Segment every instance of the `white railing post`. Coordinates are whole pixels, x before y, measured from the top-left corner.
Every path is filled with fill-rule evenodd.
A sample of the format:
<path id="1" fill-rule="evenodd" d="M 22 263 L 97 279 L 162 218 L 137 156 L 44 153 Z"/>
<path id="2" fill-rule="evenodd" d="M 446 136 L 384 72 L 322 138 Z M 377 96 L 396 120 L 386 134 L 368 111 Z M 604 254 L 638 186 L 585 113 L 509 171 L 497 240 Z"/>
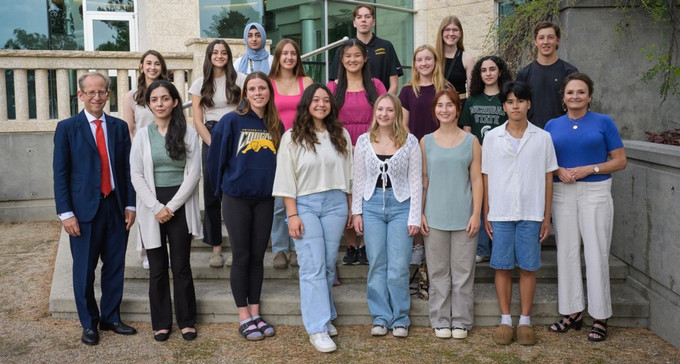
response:
<path id="1" fill-rule="evenodd" d="M 8 117 L 7 112 L 7 105 L 6 96 L 0 93 L 0 121 L 7 121 Z M 5 69 L 0 69 L 0 90 L 6 90 L 6 82 Z"/>
<path id="2" fill-rule="evenodd" d="M 48 74 L 48 70 L 44 69 L 35 69 L 35 81 L 36 103 L 36 120 L 49 120 L 49 95 Z"/>
<path id="3" fill-rule="evenodd" d="M 179 94 L 183 100 L 188 101 L 186 100 L 185 89 L 185 84 L 186 82 L 185 77 L 185 73 L 184 69 L 176 69 L 178 70 L 174 70 L 174 82 L 173 82 L 179 93 Z"/>
<path id="4" fill-rule="evenodd" d="M 71 115 L 70 104 L 70 87 L 68 74 L 68 70 L 64 69 L 56 69 L 56 83 L 57 97 L 58 119 L 62 120 L 67 118 Z"/>
<path id="5" fill-rule="evenodd" d="M 14 86 L 15 106 L 15 110 L 16 120 L 24 121 L 29 119 L 28 93 L 27 70 L 25 69 L 14 69 Z"/>

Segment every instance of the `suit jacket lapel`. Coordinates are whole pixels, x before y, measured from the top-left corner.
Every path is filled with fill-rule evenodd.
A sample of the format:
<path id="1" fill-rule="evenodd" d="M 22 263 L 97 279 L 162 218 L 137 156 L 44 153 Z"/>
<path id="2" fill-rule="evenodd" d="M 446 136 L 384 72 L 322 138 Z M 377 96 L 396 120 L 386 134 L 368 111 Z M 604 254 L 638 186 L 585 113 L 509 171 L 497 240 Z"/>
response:
<path id="1" fill-rule="evenodd" d="M 78 121 L 80 125 L 79 126 L 84 137 L 88 144 L 92 147 L 94 151 L 98 152 L 97 146 L 88 121 L 83 111 L 81 111 L 78 116 Z"/>

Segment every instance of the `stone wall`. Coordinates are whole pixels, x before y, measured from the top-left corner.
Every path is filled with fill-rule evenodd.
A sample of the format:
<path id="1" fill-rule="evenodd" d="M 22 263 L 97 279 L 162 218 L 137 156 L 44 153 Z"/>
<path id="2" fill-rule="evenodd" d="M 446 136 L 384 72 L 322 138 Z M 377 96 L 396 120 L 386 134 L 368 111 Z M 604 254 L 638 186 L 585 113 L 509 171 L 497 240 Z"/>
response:
<path id="1" fill-rule="evenodd" d="M 646 140 L 645 131 L 657 132 L 680 127 L 680 122 L 677 116 L 680 109 L 680 95 L 670 95 L 662 105 L 659 90 L 661 81 L 659 77 L 648 83 L 641 81 L 644 72 L 654 64 L 646 58 L 643 51 L 653 44 L 665 51 L 669 43 L 668 24 L 656 23 L 643 11 L 638 9 L 630 9 L 624 14 L 622 10 L 618 9 L 616 0 L 581 0 L 572 5 L 570 1 L 565 1 L 560 16 L 563 32 L 559 53 L 561 57 L 591 76 L 595 84 L 592 109 L 612 116 L 619 128 L 623 139 Z"/>
<path id="2" fill-rule="evenodd" d="M 630 273 L 628 281 L 646 296 L 650 303 L 650 329 L 676 347 L 680 347 L 680 271 L 677 266 L 680 261 L 680 171 L 680 147 L 633 141 L 624 141 L 628 162 L 627 168 L 614 174 L 612 189 L 615 207 L 614 228 L 611 253 L 628 264 Z"/>
<path id="3" fill-rule="evenodd" d="M 162 53 L 167 52 L 186 52 L 185 41 L 190 38 L 200 37 L 199 6 L 199 0 L 146 0 L 137 2 L 138 6 L 138 24 L 139 28 L 138 41 L 139 50 L 143 52 L 149 49 L 154 49 Z"/>

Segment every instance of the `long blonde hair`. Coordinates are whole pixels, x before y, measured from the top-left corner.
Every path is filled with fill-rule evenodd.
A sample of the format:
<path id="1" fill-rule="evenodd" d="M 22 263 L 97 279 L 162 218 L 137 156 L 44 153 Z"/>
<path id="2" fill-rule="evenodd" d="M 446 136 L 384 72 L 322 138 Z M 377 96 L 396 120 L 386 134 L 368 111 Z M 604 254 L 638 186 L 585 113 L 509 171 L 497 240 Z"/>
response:
<path id="1" fill-rule="evenodd" d="M 444 47 L 443 32 L 444 28 L 450 24 L 455 24 L 460 30 L 460 37 L 457 43 L 457 48 L 464 52 L 464 44 L 463 46 L 464 33 L 462 25 L 459 19 L 455 16 L 451 15 L 444 18 L 440 24 L 437 35 L 436 48 L 437 52 L 439 56 L 442 69 L 445 67 L 446 60 L 445 58 Z"/>
<path id="2" fill-rule="evenodd" d="M 435 48 L 428 44 L 424 44 L 415 49 L 413 56 L 412 64 L 415 66 L 416 55 L 420 52 L 426 50 L 432 53 L 434 60 L 434 68 L 432 74 L 432 81 L 435 88 L 435 93 L 445 88 L 447 82 L 444 78 L 442 70 L 442 66 L 440 60 L 441 57 L 435 49 Z M 420 88 L 420 74 L 416 69 L 412 74 L 411 81 L 406 85 L 410 85 L 417 99 L 419 98 Z"/>
<path id="3" fill-rule="evenodd" d="M 403 123 L 402 105 L 398 97 L 390 93 L 386 93 L 378 97 L 375 102 L 373 112 L 373 120 L 369 130 L 370 142 L 378 142 L 378 133 L 379 125 L 377 121 L 376 114 L 377 108 L 380 102 L 384 99 L 390 99 L 395 109 L 395 118 L 392 129 L 393 134 L 392 139 L 397 148 L 401 148 L 406 142 L 409 133 Z"/>

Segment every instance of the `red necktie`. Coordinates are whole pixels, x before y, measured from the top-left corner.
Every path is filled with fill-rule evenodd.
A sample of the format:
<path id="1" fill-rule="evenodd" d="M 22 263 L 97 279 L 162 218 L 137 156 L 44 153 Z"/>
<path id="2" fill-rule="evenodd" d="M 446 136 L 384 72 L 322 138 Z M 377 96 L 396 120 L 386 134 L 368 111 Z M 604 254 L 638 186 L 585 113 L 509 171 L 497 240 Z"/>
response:
<path id="1" fill-rule="evenodd" d="M 100 120 L 95 120 L 93 121 L 96 125 L 96 142 L 101 164 L 101 193 L 106 196 L 110 193 L 112 189 L 111 184 L 109 162 L 104 134 L 103 129 L 101 125 L 102 121 Z"/>

